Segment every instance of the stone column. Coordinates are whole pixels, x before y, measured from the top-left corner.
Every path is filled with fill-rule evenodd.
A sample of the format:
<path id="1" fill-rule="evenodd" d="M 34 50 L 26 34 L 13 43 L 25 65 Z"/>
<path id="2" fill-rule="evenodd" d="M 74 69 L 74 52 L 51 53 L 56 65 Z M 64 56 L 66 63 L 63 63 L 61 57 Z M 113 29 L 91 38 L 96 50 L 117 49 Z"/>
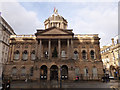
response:
<path id="1" fill-rule="evenodd" d="M 87 56 L 87 60 L 91 60 L 91 57 L 88 45 L 86 46 L 87 50 L 86 51 L 87 55 L 85 56 Z"/>
<path id="2" fill-rule="evenodd" d="M 31 59 L 31 55 L 32 49 L 32 44 L 28 44 L 28 48 L 29 46 L 28 51 L 28 60 L 30 63 Z"/>
<path id="3" fill-rule="evenodd" d="M 62 68 L 58 68 L 58 81 L 60 81 L 60 80 L 61 74 L 60 76 L 61 72 L 60 69 Z"/>
<path id="4" fill-rule="evenodd" d="M 48 59 L 52 58 L 51 57 L 51 40 L 49 40 L 48 45 L 49 43 L 48 48 Z"/>
<path id="5" fill-rule="evenodd" d="M 12 50 L 11 48 L 12 52 L 11 56 L 11 60 L 12 62 L 14 58 L 15 46 L 16 45 L 12 45 Z M 20 52 L 20 51 L 19 50 L 19 52 Z M 20 59 L 20 58 L 19 57 L 19 59 Z"/>
<path id="6" fill-rule="evenodd" d="M 16 45 L 13 45 L 12 50 L 12 55 L 11 60 L 12 62 L 14 58 L 15 46 Z"/>
<path id="7" fill-rule="evenodd" d="M 47 73 L 47 81 L 51 80 L 50 79 L 50 68 L 48 68 Z"/>
<path id="8" fill-rule="evenodd" d="M 73 40 L 71 38 L 71 60 L 73 57 Z"/>
<path id="9" fill-rule="evenodd" d="M 38 54 L 39 45 L 38 47 L 38 42 L 37 41 L 35 45 L 37 46 L 35 47 L 36 51 L 35 49 L 36 58 L 37 60 L 39 55 Z"/>
<path id="10" fill-rule="evenodd" d="M 54 26 L 52 22 L 52 28 Z"/>
<path id="11" fill-rule="evenodd" d="M 23 46 L 25 45 L 21 44 L 20 47 L 20 57 L 19 57 L 22 62 L 23 57 L 22 59 L 23 55 L 22 57 L 23 53 Z"/>
<path id="12" fill-rule="evenodd" d="M 69 60 L 69 39 L 67 39 L 67 57 Z"/>
<path id="13" fill-rule="evenodd" d="M 99 60 L 99 54 L 100 56 L 99 52 L 100 52 L 98 48 L 97 51 L 95 47 L 94 54 L 94 59 Z"/>
<path id="14" fill-rule="evenodd" d="M 42 40 L 40 38 L 39 49 L 39 59 L 41 59 L 41 54 L 42 44 Z"/>
<path id="15" fill-rule="evenodd" d="M 9 56 L 8 60 L 11 61 L 11 58 L 12 54 L 11 56 L 12 52 L 12 46 L 10 46 L 8 56 L 9 54 Z"/>
<path id="16" fill-rule="evenodd" d="M 59 38 L 58 40 L 58 57 L 60 60 L 61 54 L 60 55 L 61 52 L 61 42 Z"/>

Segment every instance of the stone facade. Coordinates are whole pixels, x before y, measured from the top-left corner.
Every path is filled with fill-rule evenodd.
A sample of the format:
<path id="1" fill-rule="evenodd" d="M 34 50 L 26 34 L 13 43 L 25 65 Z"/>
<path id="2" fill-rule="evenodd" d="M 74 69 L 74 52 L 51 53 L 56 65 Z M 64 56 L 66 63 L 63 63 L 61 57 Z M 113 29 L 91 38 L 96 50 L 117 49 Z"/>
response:
<path id="1" fill-rule="evenodd" d="M 105 73 L 109 73 L 110 76 L 116 77 L 120 75 L 120 69 L 119 71 L 120 67 L 120 45 L 119 36 L 117 36 L 111 39 L 112 40 L 112 44 L 105 46 L 104 45 L 102 49 L 101 47 L 101 54 L 104 67 Z"/>
<path id="2" fill-rule="evenodd" d="M 4 72 L 5 65 L 8 59 L 9 47 L 9 43 L 10 35 L 14 35 L 15 34 L 13 30 L 8 23 L 4 20 L 2 16 L 0 16 L 0 79 L 2 75 L 3 70 Z"/>
<path id="3" fill-rule="evenodd" d="M 54 12 L 54 14 L 46 20 L 45 19 L 44 25 L 45 23 L 45 29 L 38 29 L 35 35 L 11 35 L 10 42 L 10 47 L 9 60 L 7 64 L 5 73 L 4 73 L 6 77 L 10 77 L 15 80 L 24 80 L 27 78 L 34 80 L 60 80 L 60 76 L 65 80 L 74 80 L 76 76 L 79 76 L 81 80 L 82 79 L 100 79 L 102 74 L 103 74 L 103 64 L 101 59 L 100 50 L 100 46 L 98 34 L 84 34 L 74 35 L 73 30 L 71 29 L 67 29 L 67 20 L 65 19 L 56 12 Z"/>

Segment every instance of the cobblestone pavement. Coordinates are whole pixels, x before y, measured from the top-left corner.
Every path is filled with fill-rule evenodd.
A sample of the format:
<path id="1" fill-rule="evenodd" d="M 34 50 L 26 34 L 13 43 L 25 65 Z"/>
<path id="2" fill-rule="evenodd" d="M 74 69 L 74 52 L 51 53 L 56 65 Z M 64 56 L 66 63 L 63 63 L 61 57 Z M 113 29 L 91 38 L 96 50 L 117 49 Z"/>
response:
<path id="1" fill-rule="evenodd" d="M 63 82 L 62 80 L 62 88 L 120 88 L 120 81 L 117 81 L 113 80 L 107 83 L 104 83 L 100 81 L 81 81 L 67 82 Z M 59 88 L 60 86 L 60 82 L 55 81 L 47 82 L 29 82 L 19 81 L 15 81 L 11 83 L 11 88 Z M 120 90 L 120 89 L 113 89 L 116 90 Z"/>

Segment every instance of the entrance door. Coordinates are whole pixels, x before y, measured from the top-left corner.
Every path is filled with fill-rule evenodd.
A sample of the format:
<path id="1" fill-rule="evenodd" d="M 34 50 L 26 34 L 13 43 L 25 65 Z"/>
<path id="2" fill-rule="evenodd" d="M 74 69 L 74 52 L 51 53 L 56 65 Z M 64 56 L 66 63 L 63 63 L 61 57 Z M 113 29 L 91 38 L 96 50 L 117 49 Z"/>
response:
<path id="1" fill-rule="evenodd" d="M 68 67 L 65 65 L 64 64 L 61 68 L 62 70 L 61 73 L 63 81 L 64 80 L 68 79 Z"/>
<path id="2" fill-rule="evenodd" d="M 58 80 L 58 67 L 56 65 L 52 65 L 50 69 L 50 80 Z"/>
<path id="3" fill-rule="evenodd" d="M 42 65 L 40 69 L 40 79 L 43 80 L 47 80 L 47 66 L 46 65 Z"/>

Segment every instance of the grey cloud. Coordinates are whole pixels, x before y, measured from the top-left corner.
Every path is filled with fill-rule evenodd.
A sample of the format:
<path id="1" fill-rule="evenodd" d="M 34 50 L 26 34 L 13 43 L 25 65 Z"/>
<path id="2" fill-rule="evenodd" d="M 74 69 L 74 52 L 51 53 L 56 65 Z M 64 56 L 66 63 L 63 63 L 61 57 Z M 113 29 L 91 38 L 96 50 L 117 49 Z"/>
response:
<path id="1" fill-rule="evenodd" d="M 38 28 L 42 27 L 42 25 L 38 18 L 37 17 L 36 13 L 32 11 L 29 11 L 25 10 L 25 8 L 21 6 L 18 2 L 5 2 L 3 3 L 2 4 L 2 8 L 1 6 L 0 10 L 2 10 L 2 15 L 9 23 L 15 31 L 17 34 L 34 34 L 36 32 L 36 28 Z"/>

